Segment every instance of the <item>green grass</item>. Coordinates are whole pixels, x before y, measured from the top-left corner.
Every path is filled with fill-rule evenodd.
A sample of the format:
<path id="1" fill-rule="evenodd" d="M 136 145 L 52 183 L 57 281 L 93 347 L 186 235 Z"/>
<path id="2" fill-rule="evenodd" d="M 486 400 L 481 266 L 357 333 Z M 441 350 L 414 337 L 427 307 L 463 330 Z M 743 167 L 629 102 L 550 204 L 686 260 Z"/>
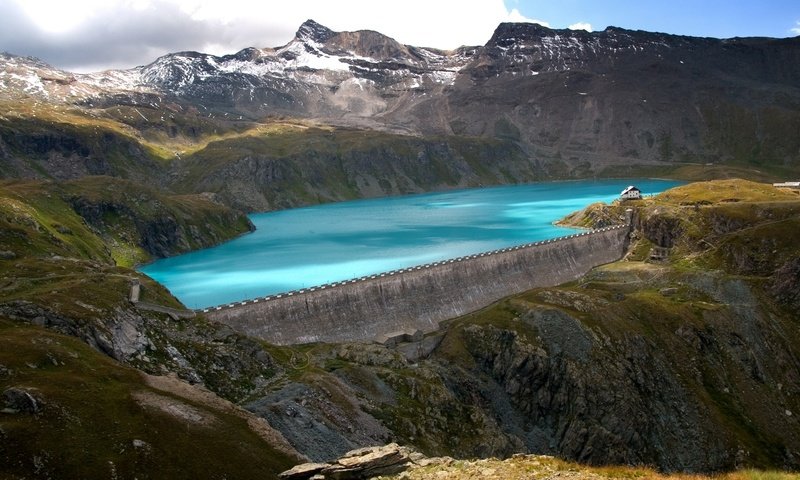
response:
<path id="1" fill-rule="evenodd" d="M 797 168 L 770 164 L 762 165 L 757 167 L 745 165 L 727 164 L 707 164 L 671 162 L 657 165 L 612 165 L 598 172 L 596 176 L 610 178 L 639 178 L 643 177 L 652 178 L 669 178 L 694 182 L 727 179 L 744 178 L 753 181 L 770 183 L 795 178 L 797 174 Z"/>
<path id="2" fill-rule="evenodd" d="M 657 234 L 665 229 L 672 230 L 674 242 L 669 261 L 671 265 L 685 269 L 712 270 L 724 269 L 738 274 L 753 275 L 766 275 L 800 253 L 798 244 L 792 240 L 800 219 L 800 195 L 795 191 L 776 188 L 769 184 L 748 181 L 740 179 L 729 179 L 693 183 L 668 190 L 654 197 L 635 202 L 615 202 L 610 205 L 594 204 L 563 219 L 560 223 L 588 227 L 604 226 L 623 214 L 624 208 L 634 208 L 643 227 L 628 259 L 633 260 L 646 260 L 651 247 L 661 240 Z"/>
<path id="3" fill-rule="evenodd" d="M 767 202 L 786 201 L 795 202 L 800 200 L 800 195 L 794 191 L 776 188 L 767 183 L 762 183 L 739 179 L 729 179 L 701 182 L 696 182 L 670 189 L 658 195 L 658 204 L 685 205 L 706 205 L 735 202 Z"/>

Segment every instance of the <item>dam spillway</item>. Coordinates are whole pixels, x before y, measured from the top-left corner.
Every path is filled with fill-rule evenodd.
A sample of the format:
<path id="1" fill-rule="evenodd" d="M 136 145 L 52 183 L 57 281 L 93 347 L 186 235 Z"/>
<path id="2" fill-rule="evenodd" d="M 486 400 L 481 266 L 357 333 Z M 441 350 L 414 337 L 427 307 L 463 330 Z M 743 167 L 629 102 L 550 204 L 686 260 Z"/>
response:
<path id="1" fill-rule="evenodd" d="M 204 309 L 202 311 L 209 319 L 226 324 L 239 332 L 279 345 L 287 345 L 320 342 L 372 341 L 401 332 L 421 331 L 427 333 L 438 329 L 440 322 L 477 310 L 505 297 L 539 287 L 553 286 L 577 279 L 594 267 L 621 259 L 626 251 L 630 229 L 629 225 L 620 225 L 515 247 L 507 248 L 348 281 Z"/>

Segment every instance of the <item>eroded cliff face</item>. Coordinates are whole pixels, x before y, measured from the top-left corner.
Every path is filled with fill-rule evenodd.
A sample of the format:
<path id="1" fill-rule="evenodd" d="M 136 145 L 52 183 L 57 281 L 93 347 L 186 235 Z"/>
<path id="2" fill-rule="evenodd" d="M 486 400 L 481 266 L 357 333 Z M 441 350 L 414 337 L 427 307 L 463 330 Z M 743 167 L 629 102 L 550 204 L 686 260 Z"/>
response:
<path id="1" fill-rule="evenodd" d="M 505 432 L 522 438 L 529 451 L 547 452 L 590 463 L 654 464 L 665 470 L 729 469 L 744 462 L 774 462 L 797 467 L 797 443 L 793 438 L 798 426 L 791 413 L 797 408 L 793 395 L 799 387 L 797 373 L 798 359 L 790 341 L 781 334 L 771 335 L 772 330 L 792 327 L 763 311 L 746 284 L 722 278 L 680 279 L 699 284 L 683 295 L 716 296 L 714 310 L 693 314 L 679 301 L 663 298 L 662 309 L 634 308 L 645 292 L 633 292 L 632 299 L 598 304 L 582 315 L 545 305 L 521 312 L 518 321 L 524 325 L 507 328 L 466 326 L 461 334 L 476 365 L 476 374 L 497 383 L 507 396 L 523 426 Z M 735 308 L 724 307 L 734 296 L 741 301 Z M 541 292 L 536 300 L 548 302 L 550 292 Z"/>

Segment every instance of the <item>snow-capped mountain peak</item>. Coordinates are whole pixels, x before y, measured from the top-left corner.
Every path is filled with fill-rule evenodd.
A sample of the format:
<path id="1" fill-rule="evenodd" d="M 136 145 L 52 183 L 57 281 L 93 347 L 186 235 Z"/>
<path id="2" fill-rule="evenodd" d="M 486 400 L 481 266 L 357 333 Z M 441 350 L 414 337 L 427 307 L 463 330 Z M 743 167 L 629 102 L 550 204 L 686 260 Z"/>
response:
<path id="1" fill-rule="evenodd" d="M 257 119 L 269 115 L 286 115 L 400 131 L 450 133 L 457 131 L 478 136 L 495 130 L 495 125 L 481 126 L 487 110 L 512 105 L 521 125 L 536 117 L 542 106 L 520 99 L 544 94 L 548 98 L 591 97 L 591 91 L 612 91 L 620 85 L 646 90 L 651 99 L 663 92 L 706 79 L 746 78 L 745 85 L 752 81 L 782 82 L 792 88 L 799 76 L 798 39 L 706 39 L 611 28 L 594 32 L 549 29 L 537 24 L 501 23 L 485 45 L 448 51 L 405 45 L 376 31 L 336 32 L 310 19 L 302 24 L 288 44 L 271 48 L 246 48 L 232 55 L 217 56 L 194 52 L 182 52 L 165 55 L 146 66 L 81 75 L 61 71 L 34 59 L 0 55 L 0 97 L 31 98 L 44 101 L 88 105 L 126 101 L 130 103 L 167 101 L 219 113 Z M 451 118 L 456 108 L 464 110 L 466 120 Z M 497 128 L 503 135 L 516 130 L 502 123 Z M 769 63 L 771 70 L 747 66 Z M 473 112 L 470 105 L 491 102 Z M 643 104 L 649 99 L 634 100 Z"/>
<path id="2" fill-rule="evenodd" d="M 301 41 L 311 41 L 319 43 L 324 43 L 332 37 L 336 35 L 336 32 L 318 23 L 311 19 L 304 22 L 299 28 L 296 33 L 295 38 Z"/>

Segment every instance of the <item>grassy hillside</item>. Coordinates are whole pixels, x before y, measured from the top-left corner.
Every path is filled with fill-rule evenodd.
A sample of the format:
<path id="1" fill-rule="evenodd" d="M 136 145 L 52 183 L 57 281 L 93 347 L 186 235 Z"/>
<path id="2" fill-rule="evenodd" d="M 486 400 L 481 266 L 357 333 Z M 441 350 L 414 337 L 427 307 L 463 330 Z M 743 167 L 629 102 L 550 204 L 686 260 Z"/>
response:
<path id="1" fill-rule="evenodd" d="M 269 431 L 259 428 L 254 419 L 223 401 L 208 401 L 201 392 L 171 388 L 166 381 L 153 382 L 137 370 L 123 366 L 74 338 L 40 328 L 22 325 L 0 317 L 0 389 L 3 393 L 0 418 L 0 475 L 4 478 L 102 478 L 277 478 L 277 473 L 297 462 L 298 457 L 280 449 Z"/>
<path id="2" fill-rule="evenodd" d="M 128 306 L 127 297 L 131 280 L 137 278 L 144 286 L 145 300 L 174 307 L 181 305 L 166 290 L 130 268 L 136 263 L 147 261 L 155 257 L 212 245 L 249 230 L 250 224 L 245 216 L 200 196 L 170 196 L 125 180 L 106 177 L 88 177 L 59 183 L 35 181 L 0 184 L 0 302 L 32 302 L 64 317 L 85 322 L 103 324 Z"/>
<path id="3" fill-rule="evenodd" d="M 205 197 L 197 195 L 167 195 L 155 189 L 117 178 L 101 176 L 84 178 L 63 182 L 8 182 L 0 184 L 0 220 L 3 226 L 0 248 L 19 257 L 63 256 L 127 266 L 161 256 L 165 256 L 216 244 L 249 230 L 251 226 L 245 216 L 213 202 Z"/>

